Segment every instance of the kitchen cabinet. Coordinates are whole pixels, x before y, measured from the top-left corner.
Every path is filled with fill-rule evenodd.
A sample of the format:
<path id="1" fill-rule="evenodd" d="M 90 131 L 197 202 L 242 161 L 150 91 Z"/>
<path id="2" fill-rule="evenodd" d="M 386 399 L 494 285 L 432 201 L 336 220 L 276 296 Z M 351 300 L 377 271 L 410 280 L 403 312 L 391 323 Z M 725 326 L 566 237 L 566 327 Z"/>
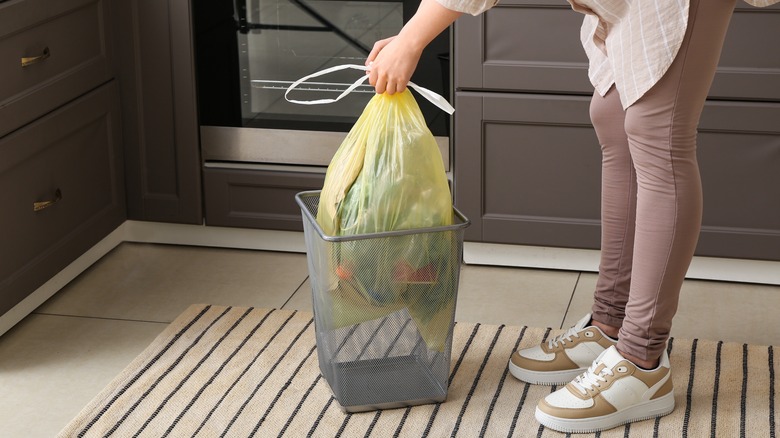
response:
<path id="1" fill-rule="evenodd" d="M 0 66 L 3 79 L 0 83 L 0 203 L 3 213 L 0 217 L 0 315 L 6 312 L 120 225 L 125 219 L 124 179 L 119 94 L 113 71 L 114 54 L 110 40 L 111 28 L 108 24 L 111 4 L 104 0 L 63 0 L 53 3 L 42 0 L 23 0 L 0 5 Z"/>
<path id="2" fill-rule="evenodd" d="M 463 17 L 455 24 L 454 83 L 456 90 L 453 140 L 454 160 L 454 188 L 456 204 L 474 223 L 466 232 L 466 241 L 596 249 L 600 246 L 600 149 L 587 112 L 592 89 L 587 78 L 587 59 L 578 39 L 582 16 L 570 10 L 568 2 L 555 0 L 506 0 L 479 17 Z M 700 122 L 698 147 L 705 201 L 703 224 L 697 255 L 772 260 L 780 259 L 780 153 L 780 57 L 767 56 L 765 41 L 780 40 L 780 6 L 762 9 L 739 5 L 734 14 L 716 76 Z"/>
<path id="3" fill-rule="evenodd" d="M 195 88 L 195 72 L 192 46 L 191 7 L 189 0 L 130 0 L 115 2 L 113 18 L 116 38 L 118 74 L 122 101 L 127 182 L 128 218 L 138 220 L 198 224 L 202 224 L 201 173 Z"/>
<path id="4" fill-rule="evenodd" d="M 324 168 L 307 172 L 296 170 L 283 170 L 285 166 L 278 166 L 274 169 L 229 168 L 223 163 L 216 166 L 204 166 L 204 189 L 206 209 L 206 225 L 216 226 L 270 229 L 292 231 L 303 231 L 301 211 L 294 198 L 296 194 L 302 191 L 321 189 L 325 178 Z"/>
<path id="5" fill-rule="evenodd" d="M 554 96 L 537 94 L 489 93 L 458 93 L 456 97 L 454 186 L 456 205 L 473 223 L 466 231 L 466 240 L 488 242 L 582 248 L 598 248 L 600 229 L 599 221 L 600 155 L 596 138 L 588 118 L 589 99 L 584 96 Z"/>

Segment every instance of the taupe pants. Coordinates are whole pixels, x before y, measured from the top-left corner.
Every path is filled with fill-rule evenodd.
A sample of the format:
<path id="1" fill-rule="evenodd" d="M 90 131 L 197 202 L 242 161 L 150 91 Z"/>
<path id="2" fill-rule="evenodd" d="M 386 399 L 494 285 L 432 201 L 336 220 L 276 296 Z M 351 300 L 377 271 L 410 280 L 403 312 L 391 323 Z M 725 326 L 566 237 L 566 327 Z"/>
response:
<path id="1" fill-rule="evenodd" d="M 689 22 L 684 40 L 674 62 L 661 80 L 640 99 L 624 111 L 614 86 L 604 97 L 594 94 L 591 104 L 591 118 L 602 149 L 602 234 L 600 270 L 594 298 L 593 320 L 620 328 L 618 350 L 652 361 L 660 356 L 669 337 L 673 317 L 677 310 L 680 290 L 696 246 L 700 229 L 702 210 L 702 191 L 696 153 L 697 125 L 719 58 L 729 21 L 735 6 L 735 0 L 691 0 Z"/>

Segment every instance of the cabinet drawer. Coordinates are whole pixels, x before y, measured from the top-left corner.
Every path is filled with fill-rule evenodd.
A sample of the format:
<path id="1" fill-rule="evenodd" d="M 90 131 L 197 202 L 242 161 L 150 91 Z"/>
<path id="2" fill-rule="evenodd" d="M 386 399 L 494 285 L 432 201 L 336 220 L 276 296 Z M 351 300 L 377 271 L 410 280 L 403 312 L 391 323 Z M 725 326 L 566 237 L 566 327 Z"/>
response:
<path id="1" fill-rule="evenodd" d="M 500 4 L 478 17 L 464 16 L 454 26 L 455 51 L 454 64 L 455 89 L 465 91 L 484 90 L 553 93 L 590 94 L 594 91 L 588 77 L 588 60 L 579 40 L 583 15 L 573 11 L 565 0 L 502 0 Z M 780 97 L 780 58 L 770 42 L 780 41 L 780 4 L 761 9 L 742 4 L 737 7 L 731 21 L 714 81 L 709 94 L 710 98 L 779 101 Z"/>
<path id="2" fill-rule="evenodd" d="M 0 139 L 0 205 L 3 213 L 0 220 L 0 314 L 27 295 L 110 232 L 124 220 L 124 193 L 117 89 L 112 82 L 95 91 Z M 50 205 L 42 204 L 36 209 L 35 204 L 50 201 Z"/>
<path id="3" fill-rule="evenodd" d="M 300 231 L 304 230 L 300 208 L 295 201 L 294 196 L 301 191 L 321 189 L 325 178 L 324 167 L 322 172 L 308 172 L 204 167 L 204 185 L 206 220 L 206 225 Z"/>
<path id="4" fill-rule="evenodd" d="M 103 0 L 66 0 L 53 7 L 51 2 L 43 0 L 27 0 L 6 6 L 0 5 L 0 66 L 2 73 L 0 84 L 0 137 L 109 80 L 112 74 L 109 62 L 110 55 L 108 35 L 108 10 Z M 9 17 L 15 17 L 15 21 L 11 23 Z"/>
<path id="5" fill-rule="evenodd" d="M 582 15 L 573 11 L 565 0 L 528 1 L 522 0 L 502 0 L 496 7 L 477 17 L 467 16 L 461 17 L 455 25 L 454 38 L 455 51 L 454 62 L 454 81 L 456 90 L 471 90 L 565 92 L 589 94 L 593 89 L 588 78 L 588 60 L 580 42 L 579 32 L 582 22 Z"/>
<path id="6" fill-rule="evenodd" d="M 765 8 L 752 7 L 740 1 L 732 17 L 714 80 L 709 93 L 710 98 L 780 101 L 780 56 L 774 42 L 780 41 L 780 4 Z"/>

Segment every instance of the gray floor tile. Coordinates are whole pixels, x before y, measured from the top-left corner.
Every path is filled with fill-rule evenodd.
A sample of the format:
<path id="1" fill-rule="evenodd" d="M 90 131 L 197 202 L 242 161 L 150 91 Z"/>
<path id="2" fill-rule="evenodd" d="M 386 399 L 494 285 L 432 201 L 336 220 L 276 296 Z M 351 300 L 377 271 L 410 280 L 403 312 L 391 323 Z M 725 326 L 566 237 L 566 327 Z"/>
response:
<path id="1" fill-rule="evenodd" d="M 31 315 L 0 338 L 0 387 L 3 395 L 0 399 L 0 437 L 48 438 L 55 436 L 93 398 L 166 328 L 167 324 L 42 315 Z"/>
<path id="2" fill-rule="evenodd" d="M 565 318 L 561 328 L 567 328 L 572 326 L 586 314 L 590 312 L 593 302 L 593 294 L 598 276 L 593 273 L 581 273 L 578 280 L 576 289 L 573 296 Z"/>
<path id="3" fill-rule="evenodd" d="M 517 268 L 465 265 L 461 271 L 460 283 L 456 315 L 457 321 L 559 328 L 573 292 L 578 276 L 577 272 L 526 269 Z"/>
<path id="4" fill-rule="evenodd" d="M 678 310 L 673 322 L 672 336 L 690 339 L 694 338 L 766 345 L 780 345 L 780 324 L 776 313 L 780 306 L 780 287 L 776 286 L 694 280 L 686 280 L 682 286 Z M 582 273 L 563 327 L 569 327 L 590 310 L 597 277 L 596 274 Z"/>
<path id="5" fill-rule="evenodd" d="M 170 322 L 191 304 L 197 303 L 274 308 L 280 308 L 308 276 L 305 254 L 281 253 L 231 249 L 123 243 L 36 310 L 40 313 Z"/>
<path id="6" fill-rule="evenodd" d="M 680 301 L 678 311 L 673 323 L 672 336 L 716 340 L 763 345 L 780 345 L 780 320 L 777 313 L 780 308 L 780 287 L 776 286 L 690 280 L 686 280 L 681 291 Z"/>
<path id="7" fill-rule="evenodd" d="M 312 312 L 313 310 L 311 284 L 308 278 L 295 292 L 289 300 L 285 304 L 283 308 L 293 310 L 300 310 Z"/>

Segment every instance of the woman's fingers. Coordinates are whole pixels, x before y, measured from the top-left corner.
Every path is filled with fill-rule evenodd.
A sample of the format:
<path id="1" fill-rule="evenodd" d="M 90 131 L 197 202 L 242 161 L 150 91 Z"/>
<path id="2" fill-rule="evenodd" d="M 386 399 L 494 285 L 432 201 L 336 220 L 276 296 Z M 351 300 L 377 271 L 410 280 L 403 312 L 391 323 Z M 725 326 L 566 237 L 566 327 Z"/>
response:
<path id="1" fill-rule="evenodd" d="M 420 54 L 408 48 L 408 44 L 404 45 L 402 40 L 392 37 L 376 42 L 366 62 L 368 68 L 369 82 L 378 94 L 386 93 L 391 94 L 404 91 L 419 59 Z"/>
<path id="2" fill-rule="evenodd" d="M 405 90 L 406 87 L 403 81 L 388 81 L 386 86 L 385 89 L 385 93 L 392 95 L 392 94 L 399 93 Z"/>
<path id="3" fill-rule="evenodd" d="M 405 86 L 402 81 L 397 81 L 389 80 L 386 76 L 379 74 L 375 73 L 371 73 L 369 76 L 369 82 L 375 89 L 376 93 L 381 94 L 386 93 L 391 95 L 395 93 L 404 91 L 406 87 Z"/>
<path id="4" fill-rule="evenodd" d="M 367 67 L 370 63 L 374 61 L 381 50 L 391 41 L 395 38 L 395 36 L 384 39 L 375 42 L 370 53 L 369 54 L 365 64 Z"/>
<path id="5" fill-rule="evenodd" d="M 368 70 L 369 80 L 369 84 L 373 86 L 377 94 L 387 93 L 393 95 L 396 91 L 396 86 L 394 81 L 390 80 L 387 72 L 379 65 L 370 65 Z"/>
<path id="6" fill-rule="evenodd" d="M 381 94 L 385 92 L 386 90 L 387 82 L 383 79 L 380 78 L 375 82 L 374 87 L 377 94 Z"/>

